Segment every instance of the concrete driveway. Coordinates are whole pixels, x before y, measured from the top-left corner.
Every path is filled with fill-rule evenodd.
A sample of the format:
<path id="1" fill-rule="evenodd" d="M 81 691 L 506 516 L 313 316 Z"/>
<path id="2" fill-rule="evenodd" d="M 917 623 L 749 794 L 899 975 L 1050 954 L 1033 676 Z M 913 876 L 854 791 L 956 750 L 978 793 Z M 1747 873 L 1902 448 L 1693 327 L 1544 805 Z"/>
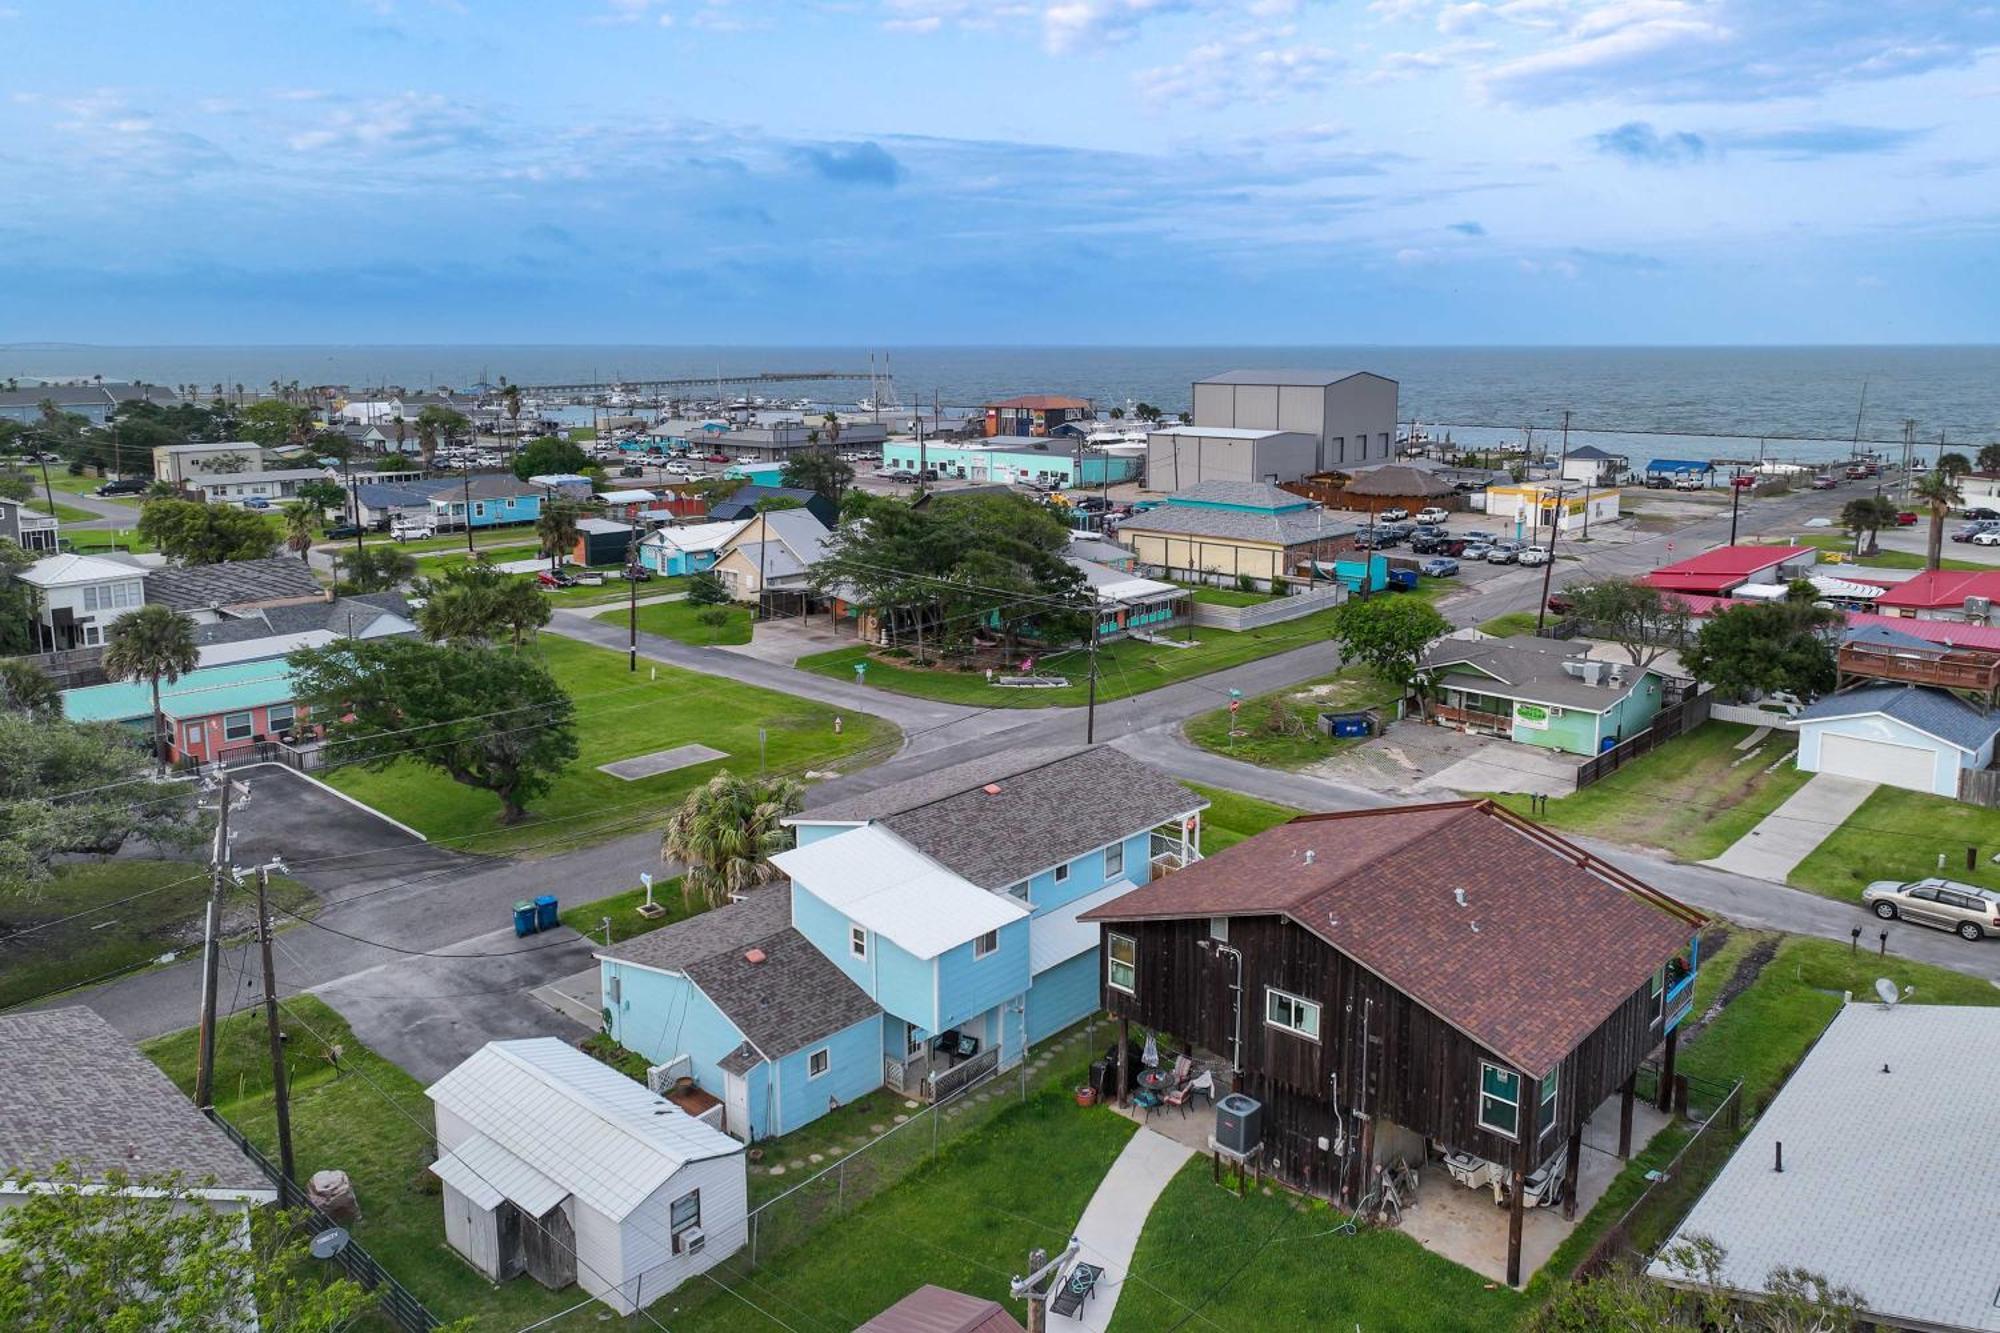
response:
<path id="1" fill-rule="evenodd" d="M 1433 799 L 1457 793 L 1497 791 L 1565 795 L 1575 790 L 1575 769 L 1584 761 L 1579 757 L 1413 721 L 1393 724 L 1383 735 L 1335 755 L 1308 770 L 1313 776 L 1364 786 L 1384 793 Z"/>
<path id="2" fill-rule="evenodd" d="M 1820 772 L 1724 852 L 1704 864 L 1729 872 L 1782 884 L 1794 868 L 1805 859 L 1876 790 L 1876 784 Z"/>

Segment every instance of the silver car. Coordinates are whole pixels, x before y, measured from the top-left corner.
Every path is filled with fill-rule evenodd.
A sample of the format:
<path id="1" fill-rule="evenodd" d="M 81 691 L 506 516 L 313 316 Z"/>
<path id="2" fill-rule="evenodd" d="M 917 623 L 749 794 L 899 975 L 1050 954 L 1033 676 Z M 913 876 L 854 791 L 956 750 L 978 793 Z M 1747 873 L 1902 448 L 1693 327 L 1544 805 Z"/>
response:
<path id="1" fill-rule="evenodd" d="M 1862 904 L 1883 920 L 1902 919 L 1951 931 L 1969 941 L 1976 941 L 1989 934 L 2000 935 L 2000 892 L 1937 877 L 1905 882 L 1889 880 L 1872 882 L 1862 891 Z"/>

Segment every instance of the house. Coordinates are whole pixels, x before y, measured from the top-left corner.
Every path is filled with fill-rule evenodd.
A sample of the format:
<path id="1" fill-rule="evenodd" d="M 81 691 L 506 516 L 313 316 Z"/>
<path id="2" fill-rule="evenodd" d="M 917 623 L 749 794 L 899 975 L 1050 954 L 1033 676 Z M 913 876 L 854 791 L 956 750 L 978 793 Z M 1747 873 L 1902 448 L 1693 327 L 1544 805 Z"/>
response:
<path id="1" fill-rule="evenodd" d="M 1743 584 L 1785 584 L 1796 578 L 1809 577 L 1818 563 L 1819 550 L 1808 546 L 1783 546 L 1725 545 L 1656 569 L 1640 581 L 1666 591 L 1726 597 Z"/>
<path id="2" fill-rule="evenodd" d="M 1138 457 L 1099 451 L 1073 438 L 1039 438 L 1020 435 L 1006 435 L 958 443 L 892 441 L 883 446 L 882 468 L 915 472 L 932 471 L 938 476 L 981 483 L 1035 485 L 1064 488 L 1112 485 L 1139 478 L 1141 467 Z"/>
<path id="3" fill-rule="evenodd" d="M 983 434 L 987 437 L 1046 437 L 1053 428 L 1067 422 L 1092 416 L 1092 406 L 1088 399 L 1048 393 L 1018 396 L 984 404 L 978 410 L 983 420 Z"/>
<path id="4" fill-rule="evenodd" d="M 179 401 L 178 396 L 164 386 L 110 381 L 71 384 L 31 383 L 16 389 L 0 388 L 0 419 L 33 425 L 42 419 L 42 403 L 51 401 L 60 413 L 84 417 L 91 426 L 103 427 L 120 404 L 130 401 L 148 401 L 171 406 Z"/>
<path id="5" fill-rule="evenodd" d="M 1595 487 L 1613 484 L 1629 467 L 1629 457 L 1611 453 L 1592 445 L 1583 445 L 1568 450 L 1561 459 L 1560 476 L 1564 479 Z"/>
<path id="6" fill-rule="evenodd" d="M 295 702 L 296 691 L 291 671 L 282 660 L 254 659 L 198 668 L 160 686 L 160 711 L 165 720 L 166 761 L 174 764 L 228 761 L 257 750 L 258 744 L 298 731 L 309 711 Z M 154 715 L 150 681 L 138 679 L 61 690 L 62 714 L 71 721 L 117 723 L 148 737 L 153 733 Z"/>
<path id="7" fill-rule="evenodd" d="M 1174 425 L 1157 426 L 1147 436 L 1145 486 L 1153 491 L 1176 492 L 1207 482 L 1262 483 L 1280 485 L 1297 481 L 1317 471 L 1323 447 L 1317 434 L 1306 431 L 1206 425 Z"/>
<path id="8" fill-rule="evenodd" d="M 1440 725 L 1503 737 L 1522 743 L 1589 757 L 1647 729 L 1663 704 L 1665 679 L 1659 672 L 1590 658 L 1584 646 L 1529 636 L 1477 640 L 1441 639 L 1426 652 L 1421 665 L 1437 694 L 1432 719 Z"/>
<path id="9" fill-rule="evenodd" d="M 151 451 L 154 479 L 174 485 L 186 485 L 218 472 L 241 472 L 261 469 L 265 456 L 263 448 L 256 441 L 233 441 L 194 443 L 156 447 Z"/>
<path id="10" fill-rule="evenodd" d="M 1797 717 L 1799 741 L 1796 763 L 1800 771 L 1823 772 L 1954 798 L 1959 794 L 1961 773 L 1985 769 L 1993 763 L 1996 735 L 2000 735 L 2000 712 L 1974 707 L 1944 688 L 1884 683 L 1850 688 L 1814 701 Z"/>
<path id="11" fill-rule="evenodd" d="M 198 624 L 210 623 L 254 609 L 308 603 L 326 604 L 329 594 L 306 561 L 290 556 L 276 556 L 202 565 L 155 567 L 148 573 L 144 588 L 146 604 L 161 604 L 193 618 Z"/>
<path id="12" fill-rule="evenodd" d="M 584 517 L 576 520 L 577 538 L 570 554 L 575 563 L 587 566 L 622 565 L 632 558 L 639 529 L 631 524 L 598 517 Z"/>
<path id="13" fill-rule="evenodd" d="M 1130 1088 L 1129 1029 L 1135 1023 L 1227 1058 L 1217 1077 L 1261 1104 L 1261 1141 L 1247 1152 L 1283 1180 L 1311 1192 L 1357 1199 L 1377 1166 L 1398 1156 L 1422 1157 L 1427 1143 L 1499 1170 L 1511 1185 L 1507 1280 L 1519 1284 L 1524 1180 L 1560 1169 L 1567 1190 L 1577 1181 L 1583 1122 L 1616 1092 L 1628 1126 L 1637 1067 L 1662 1042 L 1670 1082 L 1679 1022 L 1690 1011 L 1703 916 L 1570 843 L 1486 800 L 1301 816 L 1082 914 L 1103 928 L 1103 1003 L 1120 1022 L 1118 1089 Z"/>
<path id="14" fill-rule="evenodd" d="M 102 646 L 106 627 L 119 616 L 146 603 L 145 581 L 154 571 L 122 559 L 61 553 L 39 561 L 17 574 L 20 581 L 37 590 L 36 632 L 38 650 L 48 652 Z"/>
<path id="15" fill-rule="evenodd" d="M 1314 369 L 1255 369 L 1232 371 L 1195 382 L 1192 387 L 1192 426 L 1299 432 L 1312 436 L 1316 447 L 1309 473 L 1393 458 L 1398 425 L 1398 382 L 1370 372 Z M 1152 485 L 1162 485 L 1156 474 Z"/>
<path id="16" fill-rule="evenodd" d="M 1993 507 L 1993 502 L 2000 499 L 2000 471 L 1977 470 L 1960 476 L 1958 483 L 1966 508 Z"/>
<path id="17" fill-rule="evenodd" d="M 1098 601 L 1098 633 L 1100 643 L 1133 634 L 1154 633 L 1187 622 L 1192 618 L 1193 596 L 1188 589 L 1096 563 L 1072 553 L 1064 558 L 1081 573 Z"/>
<path id="18" fill-rule="evenodd" d="M 600 492 L 595 497 L 596 501 L 605 506 L 606 516 L 622 519 L 629 522 L 637 522 L 641 513 L 653 507 L 659 498 L 653 491 L 640 488 L 627 488 Z"/>
<path id="19" fill-rule="evenodd" d="M 245 1218 L 244 1241 L 249 1243 L 247 1215 L 279 1198 L 274 1183 L 151 1062 L 125 1037 L 89 1008 L 75 1006 L 0 1014 L 0 1212 L 18 1205 L 60 1162 L 102 1188 L 113 1170 L 140 1182 L 176 1175 L 208 1209 Z"/>
<path id="20" fill-rule="evenodd" d="M 1749 1301 L 1759 1299 L 1775 1269 L 1796 1266 L 1860 1294 L 1868 1327 L 1944 1333 L 1990 1333 L 1999 1323 L 1987 1225 L 2000 1207 L 1990 1175 L 1965 1170 L 1969 1154 L 1957 1141 L 1989 1122 L 2000 1099 L 2000 1073 L 1991 1061 L 1966 1058 L 2000 1038 L 2000 1011 L 1985 1007 L 1853 1002 L 1844 1003 L 1679 1226 L 1668 1245 L 1702 1235 L 1723 1250 L 1716 1285 Z M 1652 1260 L 1648 1274 L 1660 1281 L 1691 1287 L 1696 1280 L 1663 1257 Z M 1944 1127 L 1937 1133 L 1884 1132 L 1920 1123 Z"/>
<path id="21" fill-rule="evenodd" d="M 608 1029 L 619 1042 L 722 1097 L 727 1132 L 746 1139 L 786 1133 L 879 1086 L 933 1102 L 1019 1061 L 1028 1048 L 1083 1018 L 1097 1005 L 1096 931 L 1076 920 L 1080 911 L 1198 857 L 1201 800 L 1171 779 L 1106 747 L 1023 749 L 973 760 L 790 818 L 799 845 L 773 858 L 789 882 L 598 952 Z"/>
<path id="22" fill-rule="evenodd" d="M 661 527 L 648 534 L 640 543 L 639 559 L 642 566 L 656 573 L 672 576 L 702 572 L 713 566 L 722 548 L 749 520 L 692 524 L 686 527 Z"/>
<path id="23" fill-rule="evenodd" d="M 1994 602 L 2000 599 L 2000 570 L 1980 570 L 1964 571 L 1939 570 L 1922 572 L 1890 588 L 1876 600 L 1876 606 L 1883 614 L 1925 620 L 1957 621 L 1975 625 L 2000 625 L 2000 619 L 1994 616 Z"/>
<path id="24" fill-rule="evenodd" d="M 25 551 L 52 554 L 58 551 L 60 543 L 60 524 L 57 518 L 15 500 L 0 498 L 0 541 L 10 542 Z"/>
<path id="25" fill-rule="evenodd" d="M 439 529 L 464 530 L 470 513 L 470 525 L 474 529 L 535 522 L 539 517 L 544 500 L 544 491 L 507 473 L 473 475 L 447 481 L 429 495 L 429 521 Z"/>
<path id="26" fill-rule="evenodd" d="M 925 1284 L 855 1329 L 855 1333 L 1023 1333 L 1022 1325 L 997 1302 L 929 1284 Z"/>
<path id="27" fill-rule="evenodd" d="M 1622 493 L 1618 488 L 1588 489 L 1574 482 L 1536 483 L 1490 485 L 1484 493 L 1488 517 L 1513 526 L 1515 538 L 1545 537 L 1552 522 L 1562 536 L 1586 535 L 1591 525 L 1616 522 L 1622 513 Z"/>
<path id="28" fill-rule="evenodd" d="M 750 518 L 756 514 L 760 503 L 769 500 L 787 500 L 811 512 L 828 530 L 839 521 L 838 504 L 809 489 L 765 486 L 752 484 L 740 487 L 730 497 L 712 504 L 707 514 L 712 521 L 730 521 Z"/>
<path id="29" fill-rule="evenodd" d="M 526 482 L 552 499 L 559 498 L 577 502 L 588 501 L 593 495 L 593 484 L 591 478 L 580 474 L 561 473 L 531 475 Z"/>
<path id="30" fill-rule="evenodd" d="M 342 639 L 363 640 L 416 634 L 414 612 L 399 594 L 391 592 L 303 602 L 290 602 L 245 609 L 196 626 L 195 635 L 202 667 L 280 658 L 299 648 L 321 647 Z"/>
<path id="31" fill-rule="evenodd" d="M 183 491 L 210 502 L 239 503 L 248 500 L 261 500 L 267 503 L 281 502 L 297 495 L 301 486 L 308 483 L 325 481 L 338 482 L 338 474 L 330 467 L 313 467 L 192 474 L 181 481 Z"/>
<path id="32" fill-rule="evenodd" d="M 624 1316 L 644 1307 L 729 1257 L 746 1242 L 747 1185 L 743 1146 L 643 1086 L 555 1037 L 489 1042 L 425 1091 L 434 1106 L 438 1156 L 428 1169 L 441 1180 L 446 1242 L 491 1281 L 500 1282 L 525 1271 L 543 1285 L 556 1290 L 574 1283 Z"/>
<path id="33" fill-rule="evenodd" d="M 1263 483 L 1209 481 L 1169 496 L 1163 505 L 1131 515 L 1119 527 L 1118 540 L 1132 549 L 1140 565 L 1174 578 L 1213 583 L 1247 578 L 1263 588 L 1274 588 L 1303 563 L 1326 560 L 1352 549 L 1356 527 L 1350 520 L 1331 516 L 1317 503 Z"/>
<path id="34" fill-rule="evenodd" d="M 746 516 L 736 532 L 718 545 L 712 567 L 737 602 L 764 601 L 806 609 L 815 599 L 810 586 L 810 570 L 823 557 L 830 534 L 810 508 L 800 508 L 767 511 Z"/>

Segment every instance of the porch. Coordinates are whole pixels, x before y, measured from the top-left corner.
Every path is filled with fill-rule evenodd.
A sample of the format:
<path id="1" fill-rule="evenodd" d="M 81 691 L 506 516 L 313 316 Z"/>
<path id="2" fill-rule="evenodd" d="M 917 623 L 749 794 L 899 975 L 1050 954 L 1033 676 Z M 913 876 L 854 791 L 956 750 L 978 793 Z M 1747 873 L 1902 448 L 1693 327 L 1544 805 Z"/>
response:
<path id="1" fill-rule="evenodd" d="M 939 1102 L 998 1073 L 1000 1054 L 998 1048 L 988 1047 L 965 1059 L 937 1051 L 934 1042 L 926 1042 L 923 1052 L 900 1060 L 892 1056 L 884 1056 L 883 1086 L 906 1097 L 927 1103 Z"/>
<path id="2" fill-rule="evenodd" d="M 1459 727 L 1466 731 L 1505 737 L 1512 735 L 1512 715 L 1477 708 L 1440 703 L 1432 709 L 1432 718 L 1436 723 Z"/>

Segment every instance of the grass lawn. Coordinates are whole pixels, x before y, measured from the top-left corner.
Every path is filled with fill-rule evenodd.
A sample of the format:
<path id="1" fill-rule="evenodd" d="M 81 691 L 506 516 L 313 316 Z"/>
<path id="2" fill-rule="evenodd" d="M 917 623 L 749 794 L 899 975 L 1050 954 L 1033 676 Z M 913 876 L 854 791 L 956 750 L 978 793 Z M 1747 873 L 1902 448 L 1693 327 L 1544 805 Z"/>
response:
<path id="1" fill-rule="evenodd" d="M 1314 644 L 1325 646 L 1330 667 L 1335 655 L 1328 640 L 1332 611 L 1326 609 L 1289 622 L 1243 632 L 1185 626 L 1169 630 L 1170 637 L 1195 641 L 1195 648 L 1174 648 L 1132 639 L 1115 641 L 1099 648 L 1099 702 L 1127 697 L 1277 653 Z M 1087 653 L 1080 649 L 1038 657 L 1037 672 L 1067 677 L 1069 684 L 1060 688 L 1016 689 L 987 685 L 981 670 L 961 671 L 951 667 L 915 667 L 906 660 L 875 656 L 865 647 L 853 646 L 800 658 L 796 667 L 852 682 L 855 663 L 867 661 L 867 685 L 925 698 L 977 706 L 1032 708 L 1083 705 L 1087 700 Z"/>
<path id="2" fill-rule="evenodd" d="M 1243 607 L 1260 605 L 1273 599 L 1270 594 L 1202 584 L 1180 583 L 1190 591 L 1194 602 L 1227 607 Z"/>
<path id="3" fill-rule="evenodd" d="M 1920 554 L 1898 550 L 1880 549 L 1874 554 L 1842 562 L 1856 568 L 1876 568 L 1898 570 L 1920 570 L 1926 567 L 1925 557 Z M 1833 536 L 1822 534 L 1808 534 L 1797 538 L 1795 543 L 1815 547 L 1822 551 L 1845 555 L 1853 550 L 1853 539 L 1848 536 Z M 1940 563 L 1941 569 L 1970 571 L 1994 568 L 1993 565 L 1945 556 Z"/>
<path id="4" fill-rule="evenodd" d="M 1775 731 L 1751 752 L 1734 748 L 1752 732 L 1748 726 L 1711 721 L 1573 795 L 1552 799 L 1537 820 L 1552 827 L 1646 847 L 1662 848 L 1687 861 L 1703 860 L 1721 853 L 1811 778 L 1790 763 L 1796 739 Z M 1495 798 L 1519 813 L 1528 813 L 1528 797 L 1503 793 Z"/>
<path id="5" fill-rule="evenodd" d="M 1317 728 L 1317 717 L 1323 711 L 1393 705 L 1397 692 L 1365 668 L 1352 667 L 1294 688 L 1240 701 L 1240 711 L 1233 716 L 1226 706 L 1188 720 L 1183 729 L 1188 739 L 1205 749 L 1264 767 L 1298 770 L 1355 743 L 1324 736 Z M 1244 735 L 1231 736 L 1232 725 Z"/>
<path id="6" fill-rule="evenodd" d="M 1347 1217 L 1326 1202 L 1275 1188 L 1241 1197 L 1210 1182 L 1210 1163 L 1199 1155 L 1181 1168 L 1159 1199 L 1146 1222 L 1110 1328 L 1117 1333 L 1186 1327 L 1238 1331 L 1265 1329 L 1404 1330 L 1444 1333 L 1503 1328 L 1528 1308 L 1526 1298 L 1445 1259 L 1393 1228 L 1364 1228 L 1352 1236 L 1335 1231 Z"/>
<path id="7" fill-rule="evenodd" d="M 608 575 L 603 585 L 598 587 L 580 586 L 555 590 L 545 590 L 544 594 L 553 606 L 559 608 L 617 604 L 625 605 L 631 595 L 626 580 Z M 662 577 L 656 574 L 652 579 L 638 584 L 638 597 L 643 598 L 685 591 L 687 576 Z"/>
<path id="8" fill-rule="evenodd" d="M 435 577 L 450 569 L 467 563 L 477 557 L 484 557 L 489 563 L 500 563 L 539 556 L 538 548 L 532 543 L 516 545 L 480 547 L 475 555 L 469 555 L 461 545 L 431 555 L 419 556 L 416 562 L 418 575 Z M 335 543 L 330 546 L 337 553 L 343 549 L 351 551 L 351 544 Z"/>
<path id="9" fill-rule="evenodd" d="M 1189 784 L 1189 788 L 1212 803 L 1201 815 L 1203 855 L 1211 855 L 1299 815 L 1302 811 L 1224 789 Z"/>
<path id="10" fill-rule="evenodd" d="M 0 893 L 0 959 L 0 1009 L 59 988 L 80 984 L 199 946 L 210 878 L 205 866 L 189 862 L 125 858 L 63 865 L 52 882 L 37 890 Z M 271 880 L 274 902 L 290 911 L 309 914 L 317 901 L 308 888 L 281 875 Z M 233 932 L 248 929 L 253 916 L 250 893 L 232 889 L 224 929 Z M 79 913 L 85 914 L 59 925 L 45 924 Z M 117 901 L 143 892 L 146 896 L 127 903 Z M 16 931 L 35 932 L 9 939 Z"/>
<path id="11" fill-rule="evenodd" d="M 54 515 L 62 524 L 75 524 L 95 521 L 101 517 L 98 513 L 57 502 L 53 506 Z M 31 507 L 46 513 L 49 508 L 46 498 L 38 496 L 29 502 Z"/>
<path id="12" fill-rule="evenodd" d="M 639 631 L 698 645 L 748 644 L 752 636 L 752 612 L 748 606 L 728 605 L 718 608 L 728 617 L 721 626 L 711 626 L 702 622 L 700 616 L 712 609 L 683 601 L 640 606 L 636 611 Z M 616 621 L 627 613 L 622 607 L 598 613 L 598 618 Z"/>
<path id="13" fill-rule="evenodd" d="M 347 767 L 324 775 L 335 787 L 367 804 L 382 809 L 434 839 L 486 853 L 517 851 L 559 840 L 571 844 L 638 829 L 663 815 L 669 805 L 721 768 L 753 774 L 758 762 L 760 727 L 768 731 L 767 763 L 771 771 L 801 773 L 809 769 L 841 769 L 871 760 L 895 741 L 895 727 L 868 715 L 844 713 L 844 733 L 833 733 L 834 709 L 798 698 L 664 665 L 629 674 L 624 653 L 543 634 L 534 649 L 575 701 L 580 756 L 532 806 L 530 817 L 512 827 L 498 825 L 499 803 L 491 793 L 456 783 L 434 769 L 403 761 L 379 772 Z M 694 742 L 725 751 L 729 757 L 631 782 L 598 771 L 597 765 Z"/>
<path id="14" fill-rule="evenodd" d="M 1508 637 L 1534 634 L 1537 627 L 1537 614 L 1533 611 L 1518 611 L 1504 614 L 1487 621 L 1476 627 L 1482 632 L 1495 637 Z"/>
<path id="15" fill-rule="evenodd" d="M 652 919 L 641 915 L 637 909 L 646 901 L 646 890 L 641 887 L 562 909 L 558 917 L 562 924 L 594 940 L 603 941 L 603 919 L 610 917 L 613 943 L 621 942 L 677 922 L 706 909 L 698 897 L 690 901 L 679 876 L 654 884 L 653 897 L 655 904 L 667 909 L 664 915 Z"/>
<path id="16" fill-rule="evenodd" d="M 2000 889 L 2000 868 L 1989 859 L 2000 850 L 2000 811 L 1884 785 L 1878 788 L 1841 827 L 1833 832 L 1787 878 L 1793 886 L 1848 902 L 1858 902 L 1859 891 L 1872 879 L 1912 879 L 1936 873 L 1939 854 L 1945 855 L 1945 875 L 1984 887 Z M 1977 848 L 1976 868 L 1967 870 L 1965 858 L 1967 848 Z"/>

